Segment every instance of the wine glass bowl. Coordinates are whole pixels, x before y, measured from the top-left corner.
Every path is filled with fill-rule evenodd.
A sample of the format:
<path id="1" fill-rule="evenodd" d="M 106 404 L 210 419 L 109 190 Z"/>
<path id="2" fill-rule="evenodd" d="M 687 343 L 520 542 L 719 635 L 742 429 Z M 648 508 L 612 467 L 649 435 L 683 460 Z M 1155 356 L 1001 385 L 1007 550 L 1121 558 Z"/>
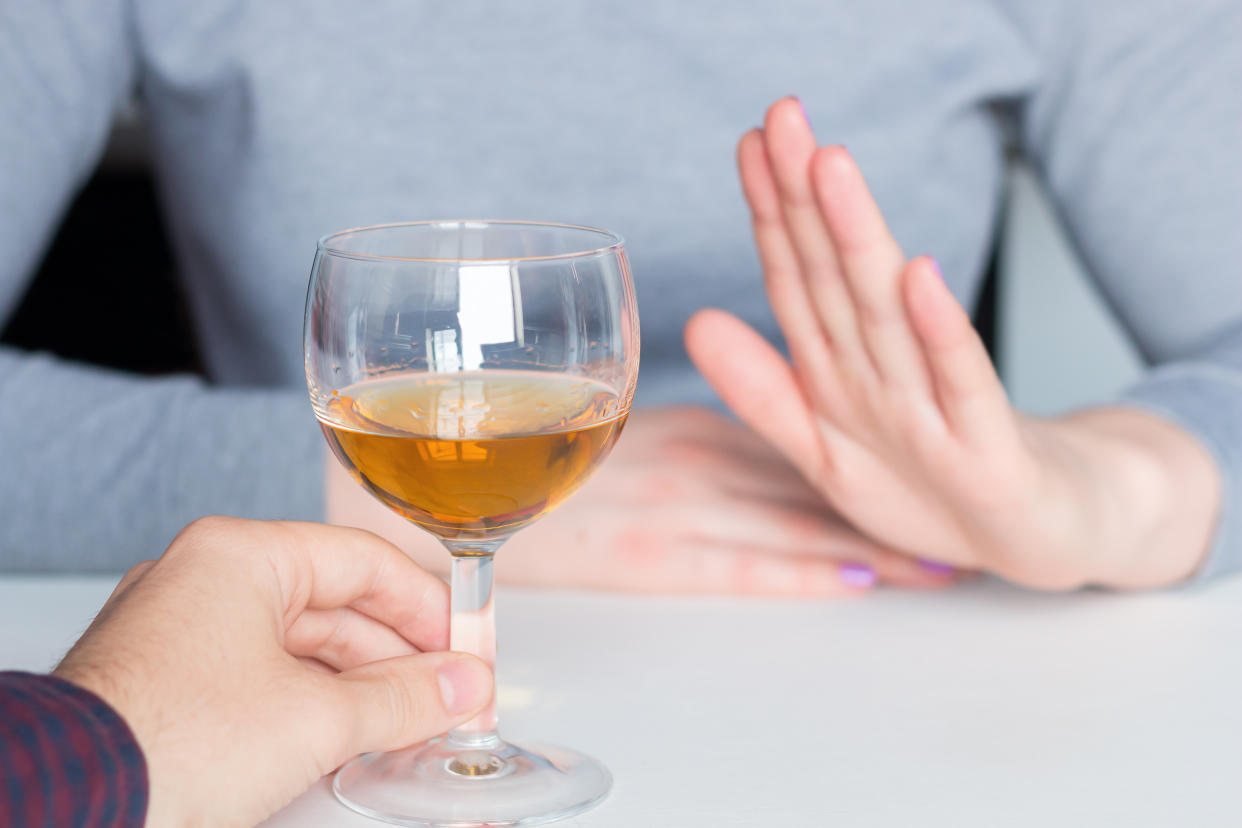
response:
<path id="1" fill-rule="evenodd" d="M 639 327 L 632 281 L 621 237 L 593 228 L 532 222 L 438 221 L 395 224 L 343 231 L 320 239 L 308 289 L 305 332 L 306 371 L 312 406 L 332 451 L 353 477 L 388 507 L 437 537 L 453 556 L 451 646 L 494 662 L 492 556 L 508 537 L 565 501 L 605 459 L 623 428 L 637 382 Z M 357 811 L 401 825 L 534 825 L 576 814 L 603 798 L 612 783 L 606 769 L 591 758 L 562 748 L 523 750 L 498 738 L 494 706 L 440 740 L 393 753 L 363 755 L 341 769 L 333 783 L 338 798 Z"/>
<path id="2" fill-rule="evenodd" d="M 491 370 L 483 372 L 463 372 L 456 377 L 429 375 L 364 382 L 329 400 L 321 423 L 333 452 L 383 503 L 443 540 L 467 541 L 506 537 L 546 513 L 579 486 L 610 450 L 624 423 L 625 411 L 607 387 L 586 378 L 554 373 Z"/>

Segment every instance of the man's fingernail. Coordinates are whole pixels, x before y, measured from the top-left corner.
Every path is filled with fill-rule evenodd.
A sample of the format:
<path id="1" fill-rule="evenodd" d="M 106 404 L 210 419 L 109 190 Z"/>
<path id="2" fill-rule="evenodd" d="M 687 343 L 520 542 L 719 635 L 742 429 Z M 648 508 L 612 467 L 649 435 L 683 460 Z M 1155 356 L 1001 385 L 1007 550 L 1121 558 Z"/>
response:
<path id="1" fill-rule="evenodd" d="M 932 574 L 941 575 L 951 575 L 956 573 L 956 568 L 950 565 L 941 562 L 928 559 L 918 559 L 919 565 L 926 571 Z"/>
<path id="2" fill-rule="evenodd" d="M 459 714 L 479 707 L 485 702 L 490 691 L 491 677 L 479 661 L 457 658 L 440 666 L 437 671 L 437 679 L 444 709 L 451 714 Z"/>
<path id="3" fill-rule="evenodd" d="M 876 582 L 876 573 L 871 567 L 856 563 L 845 563 L 840 566 L 839 573 L 842 583 L 855 588 L 864 589 L 874 586 Z"/>

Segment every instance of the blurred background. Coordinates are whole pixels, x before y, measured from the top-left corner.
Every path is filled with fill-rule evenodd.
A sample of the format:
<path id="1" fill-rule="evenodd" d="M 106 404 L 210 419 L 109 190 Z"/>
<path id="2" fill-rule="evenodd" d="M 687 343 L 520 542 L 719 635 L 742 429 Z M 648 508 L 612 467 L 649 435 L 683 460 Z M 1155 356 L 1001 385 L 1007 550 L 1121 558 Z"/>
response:
<path id="1" fill-rule="evenodd" d="M 202 371 L 148 167 L 146 145 L 135 109 L 120 116 L 101 166 L 73 204 L 21 306 L 0 333 L 0 341 L 25 348 L 51 351 L 61 356 L 149 374 Z M 1104 399 L 1139 376 L 1142 361 L 1124 331 L 1114 321 L 1085 272 L 1031 170 L 1016 158 L 1010 173 L 1009 200 L 989 284 L 974 312 L 1016 406 L 1031 413 L 1046 414 Z M 103 246 L 123 249 L 129 268 L 125 282 L 103 277 L 93 269 L 93 251 Z"/>

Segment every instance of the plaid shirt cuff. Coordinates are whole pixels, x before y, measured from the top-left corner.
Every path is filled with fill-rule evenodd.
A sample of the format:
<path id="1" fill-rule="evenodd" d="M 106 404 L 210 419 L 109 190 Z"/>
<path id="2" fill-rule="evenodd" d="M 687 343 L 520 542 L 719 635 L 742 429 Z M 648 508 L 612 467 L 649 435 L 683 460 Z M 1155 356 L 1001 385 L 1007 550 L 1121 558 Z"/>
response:
<path id="1" fill-rule="evenodd" d="M 84 689 L 56 677 L 18 672 L 0 672 L 0 826 L 87 826 L 94 828 L 129 828 L 143 825 L 147 809 L 148 783 L 145 759 L 132 733 L 120 716 L 101 699 Z"/>

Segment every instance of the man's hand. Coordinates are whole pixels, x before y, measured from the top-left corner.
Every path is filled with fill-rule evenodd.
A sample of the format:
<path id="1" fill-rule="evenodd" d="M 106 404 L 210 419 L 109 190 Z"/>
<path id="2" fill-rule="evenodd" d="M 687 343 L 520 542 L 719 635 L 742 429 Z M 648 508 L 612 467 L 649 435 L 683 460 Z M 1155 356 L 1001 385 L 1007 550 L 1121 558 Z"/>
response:
<path id="1" fill-rule="evenodd" d="M 557 510 L 511 538 L 497 554 L 497 572 L 504 582 L 651 592 L 737 593 L 806 596 L 842 595 L 864 591 L 878 581 L 914 587 L 945 586 L 954 580 L 950 569 L 915 562 L 865 538 L 834 514 L 789 462 L 748 429 L 707 410 L 688 408 L 634 411 L 615 450 L 592 479 Z M 443 570 L 449 558 L 437 541 L 378 504 L 329 457 L 327 471 L 328 518 L 334 522 L 371 527 L 392 540 L 429 568 Z"/>
<path id="2" fill-rule="evenodd" d="M 288 802 L 324 774 L 360 752 L 396 749 L 427 739 L 469 719 L 490 700 L 493 679 L 486 665 L 469 655 L 443 652 L 448 642 L 447 586 L 376 536 L 355 530 L 306 524 L 255 522 L 209 517 L 186 527 L 158 561 L 139 564 L 125 576 L 88 631 L 54 673 L 101 696 L 126 720 L 144 752 L 151 784 L 148 825 L 254 824 Z"/>
<path id="3" fill-rule="evenodd" d="M 745 134 L 738 148 L 740 172 L 772 307 L 789 345 L 794 367 L 747 325 L 722 311 L 701 311 L 687 327 L 687 346 L 698 367 L 735 412 L 791 461 L 828 504 L 860 531 L 885 547 L 971 569 L 984 569 L 1034 587 L 1065 588 L 1091 583 L 1121 586 L 1163 585 L 1188 575 L 1205 550 L 1219 496 L 1217 473 L 1206 453 L 1190 436 L 1170 424 L 1137 410 L 1097 409 L 1054 420 L 1036 420 L 1015 413 L 975 331 L 929 257 L 907 260 L 889 230 L 855 163 L 843 147 L 817 147 L 797 99 L 784 99 L 769 109 L 764 128 Z"/>

